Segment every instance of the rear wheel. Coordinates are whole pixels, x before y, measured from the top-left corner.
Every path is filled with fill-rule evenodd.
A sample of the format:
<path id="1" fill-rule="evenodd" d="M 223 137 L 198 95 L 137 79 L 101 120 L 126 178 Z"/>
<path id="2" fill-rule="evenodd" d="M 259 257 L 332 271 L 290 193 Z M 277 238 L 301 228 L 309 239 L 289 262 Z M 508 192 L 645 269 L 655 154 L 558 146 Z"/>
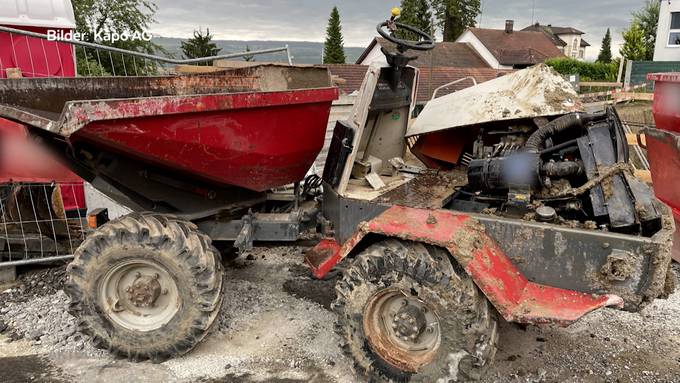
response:
<path id="1" fill-rule="evenodd" d="M 160 361 L 188 352 L 206 336 L 218 313 L 222 298 L 222 269 L 218 252 L 212 246 L 209 238 L 198 231 L 192 223 L 161 215 L 132 214 L 104 225 L 86 239 L 76 252 L 74 260 L 68 269 L 69 279 L 64 289 L 71 299 L 70 313 L 80 320 L 79 325 L 81 331 L 91 336 L 95 345 L 132 360 L 150 359 Z"/>
<path id="2" fill-rule="evenodd" d="M 345 352 L 354 359 L 357 371 L 376 381 L 463 381 L 480 378 L 486 366 L 490 364 L 495 354 L 497 337 L 495 316 L 487 300 L 463 270 L 455 270 L 446 251 L 418 243 L 389 240 L 375 244 L 359 254 L 336 287 L 338 297 L 333 307 L 338 315 L 337 332 L 343 338 Z"/>

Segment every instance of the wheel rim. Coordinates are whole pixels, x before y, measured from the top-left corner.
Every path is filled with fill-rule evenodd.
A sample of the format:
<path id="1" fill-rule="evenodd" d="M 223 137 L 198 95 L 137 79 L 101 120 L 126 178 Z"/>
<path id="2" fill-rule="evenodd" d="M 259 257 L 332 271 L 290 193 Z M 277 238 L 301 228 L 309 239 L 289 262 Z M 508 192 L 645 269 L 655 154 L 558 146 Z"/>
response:
<path id="1" fill-rule="evenodd" d="M 432 362 L 438 351 L 441 343 L 441 334 L 439 319 L 434 311 L 422 300 L 398 289 L 384 289 L 374 294 L 368 302 L 364 312 L 364 330 L 371 348 L 376 353 L 385 361 L 403 371 L 416 372 L 422 367 Z"/>
<path id="2" fill-rule="evenodd" d="M 135 259 L 122 262 L 111 268 L 106 274 L 99 285 L 99 297 L 104 306 L 104 311 L 113 322 L 129 330 L 142 331 L 151 331 L 160 328 L 169 322 L 179 310 L 181 303 L 176 283 L 167 270 L 158 263 L 148 260 Z"/>

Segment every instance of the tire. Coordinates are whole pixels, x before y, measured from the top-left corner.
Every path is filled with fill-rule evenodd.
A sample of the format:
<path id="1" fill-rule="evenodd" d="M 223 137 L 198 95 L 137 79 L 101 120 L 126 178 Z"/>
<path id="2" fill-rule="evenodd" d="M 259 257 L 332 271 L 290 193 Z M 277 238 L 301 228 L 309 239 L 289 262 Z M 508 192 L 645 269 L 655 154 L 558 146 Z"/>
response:
<path id="1" fill-rule="evenodd" d="M 354 360 L 355 370 L 372 381 L 421 382 L 439 382 L 478 380 L 495 356 L 498 335 L 495 313 L 484 296 L 463 270 L 456 270 L 445 250 L 417 243 L 390 239 L 373 245 L 358 255 L 336 286 L 337 298 L 332 307 L 338 316 L 336 331 L 343 341 L 345 353 Z M 410 323 L 425 323 L 420 320 L 410 321 L 423 313 L 428 327 L 403 331 L 404 312 L 417 313 L 407 318 Z M 430 351 L 407 351 L 398 344 L 403 345 Z M 401 300 L 400 306 L 390 306 L 395 298 Z M 381 314 L 376 316 L 376 307 L 382 308 Z M 439 338 L 439 343 L 433 340 L 435 336 Z"/>
<path id="2" fill-rule="evenodd" d="M 150 359 L 156 363 L 187 353 L 206 336 L 215 320 L 222 302 L 223 271 L 218 253 L 207 236 L 199 232 L 194 224 L 167 216 L 135 213 L 107 223 L 89 236 L 76 251 L 74 260 L 67 269 L 68 275 L 65 291 L 71 300 L 68 311 L 79 320 L 79 330 L 90 336 L 95 346 L 134 361 Z"/>

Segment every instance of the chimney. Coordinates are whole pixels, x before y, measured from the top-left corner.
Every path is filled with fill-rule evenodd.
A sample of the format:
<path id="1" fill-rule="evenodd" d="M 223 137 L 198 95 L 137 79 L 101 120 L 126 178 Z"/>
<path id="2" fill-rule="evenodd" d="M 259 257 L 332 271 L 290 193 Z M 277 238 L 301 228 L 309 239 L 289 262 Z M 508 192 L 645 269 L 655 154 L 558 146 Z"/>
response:
<path id="1" fill-rule="evenodd" d="M 513 33 L 514 24 L 514 20 L 506 20 L 505 25 L 505 32 L 508 33 Z"/>

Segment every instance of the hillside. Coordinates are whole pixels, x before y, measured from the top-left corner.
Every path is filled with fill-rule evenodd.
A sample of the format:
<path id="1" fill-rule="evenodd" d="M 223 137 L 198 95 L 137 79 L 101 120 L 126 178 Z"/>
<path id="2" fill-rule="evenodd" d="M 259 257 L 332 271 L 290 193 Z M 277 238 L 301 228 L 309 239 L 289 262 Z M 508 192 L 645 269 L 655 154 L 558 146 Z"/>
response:
<path id="1" fill-rule="evenodd" d="M 287 41 L 244 41 L 222 40 L 214 40 L 218 47 L 222 48 L 222 54 L 246 51 L 246 45 L 252 50 L 261 50 L 282 47 L 288 44 L 292 53 L 294 63 L 303 64 L 316 64 L 321 63 L 321 59 L 323 48 L 323 43 L 313 42 Z M 182 39 L 176 38 L 154 37 L 153 42 L 161 46 L 171 55 L 176 58 L 181 58 L 181 45 Z M 347 63 L 354 63 L 359 56 L 364 51 L 364 47 L 346 47 L 345 50 L 347 58 Z M 257 56 L 255 61 L 267 61 L 271 62 L 286 61 L 285 52 L 266 55 Z"/>

